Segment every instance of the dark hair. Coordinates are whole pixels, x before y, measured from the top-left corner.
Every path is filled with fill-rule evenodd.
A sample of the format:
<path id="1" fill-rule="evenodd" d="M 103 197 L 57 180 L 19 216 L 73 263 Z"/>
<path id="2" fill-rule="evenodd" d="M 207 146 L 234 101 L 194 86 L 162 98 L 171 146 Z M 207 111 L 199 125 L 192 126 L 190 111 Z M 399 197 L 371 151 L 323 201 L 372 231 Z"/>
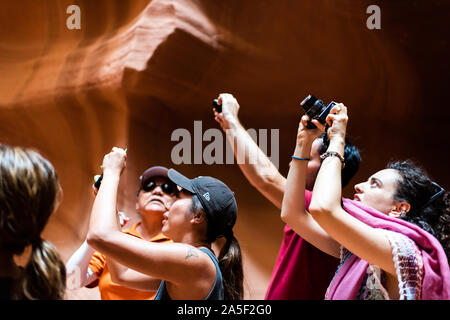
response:
<path id="1" fill-rule="evenodd" d="M 220 270 L 222 274 L 224 289 L 224 300 L 242 300 L 244 295 L 243 282 L 243 277 L 242 256 L 240 246 L 232 231 L 231 231 L 225 235 L 226 241 L 221 250 L 218 257 Z M 196 195 L 192 195 L 192 202 L 191 213 L 205 212 L 204 211 L 202 204 Z M 207 232 L 207 242 L 211 243 L 217 239 L 212 233 L 210 225 L 208 223 Z"/>
<path id="2" fill-rule="evenodd" d="M 341 179 L 342 187 L 344 187 L 350 182 L 351 178 L 355 175 L 359 168 L 359 166 L 362 160 L 358 149 L 352 144 L 348 138 L 345 139 L 344 158 L 345 167 L 342 170 Z M 326 152 L 329 146 L 330 140 L 324 132 L 318 139 L 322 139 L 322 143 L 318 150 L 320 155 Z"/>
<path id="3" fill-rule="evenodd" d="M 37 152 L 17 147 L 11 147 L 4 145 L 0 145 L 0 248 L 12 255 L 23 253 L 28 244 L 32 246 L 32 253 L 29 261 L 21 273 L 20 279 L 15 284 L 11 299 L 63 299 L 65 290 L 66 274 L 65 266 L 53 245 L 48 241 L 41 239 L 40 235 L 55 208 L 60 187 L 58 178 L 52 165 Z"/>
<path id="4" fill-rule="evenodd" d="M 441 189 L 429 177 L 423 168 L 421 168 L 409 160 L 403 161 L 392 162 L 387 165 L 387 169 L 394 169 L 400 174 L 401 178 L 398 182 L 396 193 L 394 195 L 394 200 L 408 202 L 411 206 L 410 211 L 399 217 L 402 219 L 417 225 L 437 238 L 442 245 L 448 258 L 450 257 L 450 195 L 447 191 L 440 195 L 430 202 L 433 196 L 438 194 Z"/>

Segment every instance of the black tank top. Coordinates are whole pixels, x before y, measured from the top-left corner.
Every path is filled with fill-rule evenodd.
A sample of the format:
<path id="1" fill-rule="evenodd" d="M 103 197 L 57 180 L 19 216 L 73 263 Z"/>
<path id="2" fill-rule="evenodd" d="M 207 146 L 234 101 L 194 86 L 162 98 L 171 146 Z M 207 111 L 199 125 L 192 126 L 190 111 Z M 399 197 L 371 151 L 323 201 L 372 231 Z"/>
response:
<path id="1" fill-rule="evenodd" d="M 213 252 L 206 248 L 200 248 L 200 250 L 206 253 L 211 258 L 215 265 L 216 269 L 216 279 L 213 288 L 205 299 L 206 300 L 223 300 L 223 283 L 222 276 L 217 259 Z M 160 286 L 154 299 L 155 300 L 171 300 L 171 299 L 167 291 L 165 282 L 166 281 L 162 280 Z"/>

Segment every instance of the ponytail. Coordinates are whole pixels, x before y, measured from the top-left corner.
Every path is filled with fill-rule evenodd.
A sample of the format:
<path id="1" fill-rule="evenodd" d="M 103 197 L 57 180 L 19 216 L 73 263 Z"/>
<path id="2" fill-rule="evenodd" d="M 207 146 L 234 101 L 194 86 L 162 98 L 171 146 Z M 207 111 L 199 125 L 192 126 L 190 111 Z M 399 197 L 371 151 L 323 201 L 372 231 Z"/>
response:
<path id="1" fill-rule="evenodd" d="M 241 249 L 237 240 L 232 233 L 226 236 L 226 241 L 220 252 L 218 259 L 219 261 L 219 266 L 222 274 L 224 289 L 224 300 L 243 300 L 244 293 L 243 284 L 243 273 Z"/>
<path id="2" fill-rule="evenodd" d="M 21 300 L 56 300 L 63 299 L 66 286 L 66 271 L 65 266 L 54 246 L 48 241 L 39 239 L 32 244 L 32 251 L 30 259 L 28 263 L 23 270 L 21 277 L 14 291 L 13 298 Z"/>
<path id="3" fill-rule="evenodd" d="M 231 229 L 227 229 L 229 230 L 222 233 L 219 233 L 227 239 L 221 250 L 218 257 L 220 272 L 221 270 L 224 289 L 224 300 L 243 300 L 244 293 L 243 286 L 243 275 L 242 258 L 240 246 Z M 216 229 L 212 225 L 212 223 L 208 223 L 207 227 L 206 242 L 211 243 L 218 238 Z M 204 211 L 203 207 L 197 195 L 192 195 L 192 200 L 191 213 L 205 212 Z"/>
<path id="4" fill-rule="evenodd" d="M 58 176 L 51 163 L 35 151 L 18 147 L 12 147 L 0 144 L 0 249 L 10 254 L 12 259 L 13 255 L 22 254 L 27 246 L 32 245 L 32 252 L 28 264 L 21 271 L 18 277 L 14 277 L 11 299 L 60 299 L 64 298 L 66 275 L 65 267 L 54 246 L 49 242 L 41 239 L 40 235 L 50 216 L 56 209 L 59 203 L 58 198 L 60 187 Z"/>

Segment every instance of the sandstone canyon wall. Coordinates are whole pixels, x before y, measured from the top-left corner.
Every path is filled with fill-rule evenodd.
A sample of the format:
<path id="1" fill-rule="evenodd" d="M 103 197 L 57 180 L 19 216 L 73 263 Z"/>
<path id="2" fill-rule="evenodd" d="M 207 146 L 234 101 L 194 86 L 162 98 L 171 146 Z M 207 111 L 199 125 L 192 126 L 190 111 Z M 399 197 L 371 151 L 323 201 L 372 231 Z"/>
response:
<path id="1" fill-rule="evenodd" d="M 450 115 L 448 86 L 450 70 L 448 57 L 450 53 L 447 18 L 450 7 L 449 1 L 376 1 L 381 7 L 382 30 L 368 30 L 366 8 L 375 1 L 285 0 L 279 1 L 257 0 L 76 0 L 0 0 L 0 142 L 36 148 L 54 164 L 59 174 L 64 194 L 63 202 L 48 224 L 43 236 L 53 241 L 66 261 L 84 239 L 93 198 L 90 187 L 104 155 L 114 146 L 128 147 L 128 166 L 121 184 L 119 206 L 135 220 L 134 199 L 140 173 L 151 165 L 173 167 L 188 176 L 211 175 L 223 180 L 235 191 L 240 209 L 236 232 L 244 252 L 247 299 L 263 299 L 281 241 L 283 225 L 279 218 L 279 212 L 248 183 L 236 164 L 174 164 L 170 153 L 177 142 L 171 141 L 171 133 L 178 128 L 185 128 L 194 135 L 194 120 L 202 121 L 202 130 L 219 127 L 212 117 L 211 102 L 221 91 L 235 94 L 241 106 L 241 122 L 250 129 L 279 129 L 279 170 L 286 176 L 301 111 L 298 103 L 310 92 L 327 101 L 343 101 L 349 108 L 350 118 L 349 131 L 354 141 L 362 150 L 363 161 L 361 169 L 351 184 L 365 179 L 392 159 L 413 158 L 422 163 L 443 187 L 450 187 L 448 119 Z M 73 4 L 81 7 L 81 30 L 68 30 L 66 8 Z M 68 290 L 68 299 L 98 299 L 97 289 Z M 348 196 L 353 191 L 351 186 L 344 191 Z"/>

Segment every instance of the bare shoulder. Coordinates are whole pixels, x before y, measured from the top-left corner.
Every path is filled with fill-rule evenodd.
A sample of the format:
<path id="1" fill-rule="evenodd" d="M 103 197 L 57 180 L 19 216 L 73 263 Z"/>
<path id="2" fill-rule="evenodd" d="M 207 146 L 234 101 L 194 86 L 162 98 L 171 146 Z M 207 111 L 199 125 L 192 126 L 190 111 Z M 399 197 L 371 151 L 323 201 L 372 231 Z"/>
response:
<path id="1" fill-rule="evenodd" d="M 216 269 L 214 263 L 208 254 L 196 247 L 187 244 L 183 244 L 178 247 L 183 249 L 183 267 L 178 274 L 177 278 L 173 278 L 171 282 L 166 284 L 169 294 L 174 299 L 204 299 L 208 294 L 214 285 L 216 277 Z"/>
<path id="2" fill-rule="evenodd" d="M 185 245 L 185 260 L 194 259 L 195 259 L 199 258 L 202 254 L 203 252 L 197 248 L 189 245 Z"/>
<path id="3" fill-rule="evenodd" d="M 199 248 L 189 245 L 186 244 L 182 246 L 184 246 L 185 254 L 185 260 L 195 261 L 202 262 L 214 265 L 213 261 L 212 260 L 208 254 Z"/>
<path id="4" fill-rule="evenodd" d="M 196 277 L 201 273 L 203 280 L 209 282 L 216 277 L 216 268 L 214 263 L 210 256 L 205 252 L 196 247 L 189 245 L 184 245 L 184 258 L 186 266 L 189 266 L 190 271 L 192 276 Z"/>

